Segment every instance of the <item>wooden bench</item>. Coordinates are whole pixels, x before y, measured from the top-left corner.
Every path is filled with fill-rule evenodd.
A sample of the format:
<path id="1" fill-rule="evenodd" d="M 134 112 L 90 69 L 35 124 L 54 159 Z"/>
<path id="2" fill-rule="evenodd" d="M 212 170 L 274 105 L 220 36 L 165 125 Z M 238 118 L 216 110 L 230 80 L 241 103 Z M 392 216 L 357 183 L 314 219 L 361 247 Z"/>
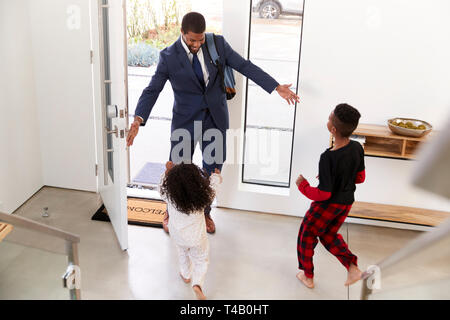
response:
<path id="1" fill-rule="evenodd" d="M 9 224 L 0 222 L 0 242 L 13 230 L 13 226 Z"/>
<path id="2" fill-rule="evenodd" d="M 437 226 L 445 220 L 450 218 L 450 212 L 431 210 L 411 207 L 363 202 L 356 201 L 353 205 L 348 217 L 360 218 L 385 221 L 403 223 L 427 226 Z"/>

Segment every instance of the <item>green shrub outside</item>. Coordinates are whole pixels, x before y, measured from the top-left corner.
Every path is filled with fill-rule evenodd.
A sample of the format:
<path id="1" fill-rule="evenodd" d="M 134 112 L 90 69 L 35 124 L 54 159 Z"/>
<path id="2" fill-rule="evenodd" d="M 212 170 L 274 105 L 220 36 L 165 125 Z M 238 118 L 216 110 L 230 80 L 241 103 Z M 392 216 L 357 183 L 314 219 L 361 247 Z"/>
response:
<path id="1" fill-rule="evenodd" d="M 162 18 L 158 19 L 154 5 L 151 0 L 127 0 L 127 23 L 128 45 L 128 66 L 148 67 L 157 64 L 159 57 L 159 51 L 171 45 L 177 40 L 180 35 L 181 23 L 181 12 L 187 12 L 191 10 L 186 5 L 186 1 L 174 0 L 162 0 L 161 5 Z M 218 32 L 207 27 L 207 32 Z"/>

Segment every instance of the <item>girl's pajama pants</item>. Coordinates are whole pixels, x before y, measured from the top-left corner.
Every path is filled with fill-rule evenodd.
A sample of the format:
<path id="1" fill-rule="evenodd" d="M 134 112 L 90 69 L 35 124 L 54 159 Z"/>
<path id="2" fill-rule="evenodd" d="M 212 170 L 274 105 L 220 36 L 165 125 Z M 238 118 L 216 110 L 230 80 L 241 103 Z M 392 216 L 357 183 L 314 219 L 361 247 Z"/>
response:
<path id="1" fill-rule="evenodd" d="M 189 247 L 176 244 L 178 252 L 179 263 L 180 267 L 180 272 L 184 279 L 192 279 L 192 286 L 197 285 L 203 288 L 203 286 L 209 262 L 209 243 L 207 239 L 206 239 L 201 242 L 201 245 Z"/>

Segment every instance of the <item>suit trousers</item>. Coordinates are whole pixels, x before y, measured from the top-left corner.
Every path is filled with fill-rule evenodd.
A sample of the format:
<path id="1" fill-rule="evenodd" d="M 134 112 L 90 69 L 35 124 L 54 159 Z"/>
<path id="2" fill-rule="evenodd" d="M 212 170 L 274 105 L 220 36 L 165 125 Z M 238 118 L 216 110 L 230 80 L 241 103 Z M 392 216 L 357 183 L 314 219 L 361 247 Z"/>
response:
<path id="1" fill-rule="evenodd" d="M 202 152 L 202 166 L 210 175 L 216 168 L 221 170 L 226 158 L 226 131 L 218 129 L 211 114 L 207 108 L 199 111 L 195 118 L 194 122 L 190 129 L 180 129 L 183 131 L 173 130 L 171 137 L 171 147 L 169 160 L 174 162 L 175 164 L 183 162 L 186 163 L 192 163 L 193 153 L 198 142 Z"/>

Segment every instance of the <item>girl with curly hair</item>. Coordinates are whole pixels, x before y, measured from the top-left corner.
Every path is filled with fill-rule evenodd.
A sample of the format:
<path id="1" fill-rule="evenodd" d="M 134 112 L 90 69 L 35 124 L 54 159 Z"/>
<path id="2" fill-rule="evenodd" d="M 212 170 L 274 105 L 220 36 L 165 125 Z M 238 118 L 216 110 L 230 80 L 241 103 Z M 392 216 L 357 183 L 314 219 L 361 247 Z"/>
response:
<path id="1" fill-rule="evenodd" d="M 209 262 L 209 244 L 206 231 L 206 227 L 204 213 L 204 209 L 212 203 L 215 196 L 217 185 L 222 182 L 222 178 L 218 169 L 210 176 L 204 171 L 194 164 L 187 164 L 183 163 L 175 165 L 170 161 L 166 163 L 166 171 L 162 178 L 159 190 L 163 200 L 167 202 L 167 208 L 170 218 L 168 226 L 170 236 L 172 237 L 177 248 L 180 266 L 180 275 L 184 282 L 188 283 L 192 281 L 192 287 L 198 299 L 202 300 L 206 299 L 202 289 Z"/>

